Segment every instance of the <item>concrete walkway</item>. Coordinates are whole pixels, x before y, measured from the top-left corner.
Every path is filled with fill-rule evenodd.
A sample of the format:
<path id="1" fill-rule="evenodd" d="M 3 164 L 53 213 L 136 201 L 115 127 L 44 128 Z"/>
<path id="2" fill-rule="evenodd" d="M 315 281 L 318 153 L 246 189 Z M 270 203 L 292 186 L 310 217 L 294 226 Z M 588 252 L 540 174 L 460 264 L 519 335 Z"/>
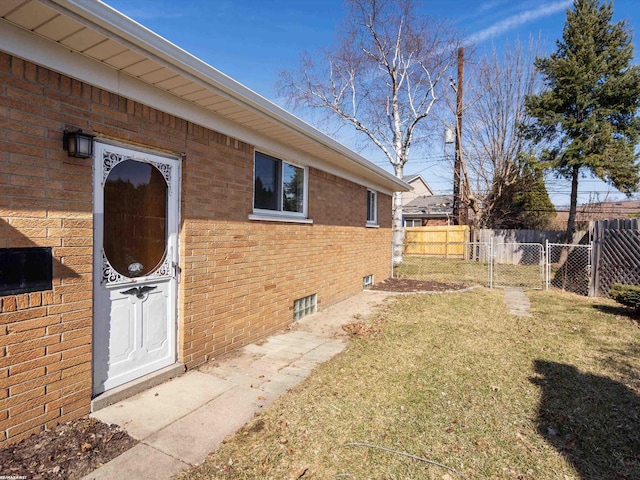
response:
<path id="1" fill-rule="evenodd" d="M 92 416 L 106 423 L 119 425 L 140 442 L 134 447 L 88 475 L 83 479 L 168 479 L 180 471 L 203 462 L 207 455 L 218 447 L 224 438 L 232 434 L 278 397 L 304 380 L 317 365 L 328 360 L 346 347 L 346 337 L 340 326 L 353 322 L 355 314 L 366 315 L 389 294 L 382 292 L 364 291 L 358 295 L 296 322 L 291 331 L 270 337 L 262 343 L 249 345 L 238 351 L 144 392 L 95 412 Z"/>
<path id="2" fill-rule="evenodd" d="M 512 314 L 520 316 L 531 316 L 530 310 L 530 303 L 529 299 L 524 292 L 522 288 L 516 287 L 505 287 L 504 289 L 505 301 L 507 306 Z"/>

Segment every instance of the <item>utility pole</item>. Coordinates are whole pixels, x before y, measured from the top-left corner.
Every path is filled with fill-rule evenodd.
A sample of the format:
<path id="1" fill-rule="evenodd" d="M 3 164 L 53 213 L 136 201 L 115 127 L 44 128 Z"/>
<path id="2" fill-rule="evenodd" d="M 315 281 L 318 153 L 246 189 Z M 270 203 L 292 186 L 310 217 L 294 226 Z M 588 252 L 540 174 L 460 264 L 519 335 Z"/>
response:
<path id="1" fill-rule="evenodd" d="M 456 122 L 454 174 L 453 183 L 453 195 L 454 199 L 453 210 L 453 214 L 454 220 L 457 225 L 463 225 L 468 223 L 468 212 L 461 183 L 462 150 L 462 126 L 463 104 L 464 59 L 464 47 L 458 48 L 458 62 L 457 83 L 455 87 L 456 97 Z"/>

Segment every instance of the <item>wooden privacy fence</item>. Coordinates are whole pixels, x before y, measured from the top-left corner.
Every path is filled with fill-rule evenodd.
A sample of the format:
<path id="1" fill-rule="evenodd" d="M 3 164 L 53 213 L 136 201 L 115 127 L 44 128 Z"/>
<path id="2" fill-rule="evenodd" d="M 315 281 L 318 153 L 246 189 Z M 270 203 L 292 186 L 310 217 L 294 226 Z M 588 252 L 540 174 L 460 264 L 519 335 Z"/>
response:
<path id="1" fill-rule="evenodd" d="M 640 285 L 640 219 L 599 220 L 594 223 L 593 233 L 594 295 L 609 297 L 609 291 L 614 283 L 619 283 L 629 285 Z"/>
<path id="2" fill-rule="evenodd" d="M 405 246 L 404 253 L 408 255 L 417 255 L 432 256 L 446 258 L 464 258 L 464 248 L 463 243 L 469 242 L 470 236 L 470 230 L 469 226 L 424 226 L 422 227 L 405 227 Z"/>

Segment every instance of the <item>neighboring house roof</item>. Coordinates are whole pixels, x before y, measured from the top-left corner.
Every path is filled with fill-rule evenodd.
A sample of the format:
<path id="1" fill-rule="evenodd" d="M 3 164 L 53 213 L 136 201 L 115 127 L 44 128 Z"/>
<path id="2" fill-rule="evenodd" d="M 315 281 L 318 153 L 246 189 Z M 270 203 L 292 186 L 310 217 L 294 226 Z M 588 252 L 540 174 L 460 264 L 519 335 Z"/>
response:
<path id="1" fill-rule="evenodd" d="M 424 217 L 444 217 L 452 215 L 453 211 L 453 195 L 428 195 L 418 197 L 403 207 L 403 212 L 405 216 Z"/>
<path id="2" fill-rule="evenodd" d="M 582 221 L 580 222 L 610 219 L 628 218 L 640 215 L 640 200 L 628 200 L 624 201 L 611 201 L 578 205 L 576 211 L 576 221 Z M 560 207 L 556 208 L 557 220 L 567 222 L 569 214 L 569 207 Z"/>
<path id="3" fill-rule="evenodd" d="M 420 177 L 420 175 L 419 174 L 415 174 L 413 175 L 405 175 L 401 178 L 407 183 L 411 183 L 414 180 Z"/>
<path id="4" fill-rule="evenodd" d="M 429 195 L 433 195 L 433 191 L 427 183 L 420 174 L 414 174 L 412 175 L 406 175 L 402 177 L 402 180 L 410 185 L 415 188 L 413 184 L 417 182 L 421 182 L 428 193 Z"/>
<path id="5" fill-rule="evenodd" d="M 13 0 L 0 2 L 0 50 L 175 115 L 230 136 L 279 153 L 303 154 L 309 157 L 309 162 L 332 167 L 335 173 L 358 183 L 364 183 L 387 192 L 410 190 L 408 185 L 333 139 L 197 58 L 105 4 L 95 0 Z M 173 97 L 151 92 L 142 85 L 150 86 Z"/>

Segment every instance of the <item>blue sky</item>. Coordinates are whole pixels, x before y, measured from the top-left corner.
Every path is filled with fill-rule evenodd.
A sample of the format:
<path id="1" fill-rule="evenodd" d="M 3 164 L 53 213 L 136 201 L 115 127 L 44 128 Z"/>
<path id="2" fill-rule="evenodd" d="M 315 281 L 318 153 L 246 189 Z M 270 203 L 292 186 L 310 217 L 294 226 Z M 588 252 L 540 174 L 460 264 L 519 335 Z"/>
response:
<path id="1" fill-rule="evenodd" d="M 295 69 L 302 51 L 314 52 L 333 43 L 337 28 L 345 13 L 342 0 L 106 0 L 106 3 L 273 102 L 282 104 L 277 97 L 275 83 L 282 69 Z M 572 5 L 572 0 L 454 0 L 442 1 L 424 0 L 420 10 L 428 16 L 447 18 L 468 39 L 475 43 L 479 51 L 500 46 L 519 38 L 526 41 L 530 35 L 541 36 L 546 51 L 551 52 L 555 46 L 555 40 L 561 37 L 567 8 Z M 434 159 L 442 155 L 440 151 L 431 158 L 428 154 L 406 165 L 405 173 L 420 173 L 438 194 L 451 192 L 451 168 Z M 601 199 L 623 198 L 617 191 L 598 181 L 585 179 L 581 181 L 580 201 L 585 202 L 597 196 Z M 614 20 L 626 20 L 633 31 L 635 18 L 640 23 L 640 0 L 614 0 Z M 561 182 L 550 182 L 548 186 L 552 199 L 557 205 L 568 204 L 568 184 Z M 382 156 L 373 149 L 360 152 L 382 167 L 388 165 Z M 339 137 L 348 146 L 357 150 L 357 144 L 347 137 Z M 637 54 L 640 40 L 634 39 Z"/>

